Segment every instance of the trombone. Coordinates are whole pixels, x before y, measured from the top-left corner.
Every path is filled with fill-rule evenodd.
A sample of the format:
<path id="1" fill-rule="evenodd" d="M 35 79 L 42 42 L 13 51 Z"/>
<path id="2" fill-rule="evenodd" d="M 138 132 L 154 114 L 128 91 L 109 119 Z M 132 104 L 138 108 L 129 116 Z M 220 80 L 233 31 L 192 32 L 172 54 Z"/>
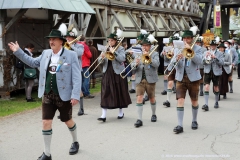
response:
<path id="1" fill-rule="evenodd" d="M 128 64 L 120 74 L 120 76 L 124 79 L 131 71 L 136 68 L 137 64 L 131 67 L 131 69 L 131 70 L 128 70 L 130 71 L 123 76 L 122 74 L 126 71 L 126 69 L 130 66 L 132 65 L 131 64 L 135 61 L 133 60 L 132 62 Z M 139 54 L 136 59 L 137 59 L 141 56 Z"/>
<path id="2" fill-rule="evenodd" d="M 121 38 L 120 38 L 118 43 L 116 47 L 114 48 L 113 52 L 109 51 L 107 51 L 103 54 L 105 54 L 107 55 L 103 58 L 101 60 L 94 69 L 90 72 L 88 76 L 86 76 L 86 74 L 90 69 L 91 67 L 92 69 L 92 66 L 96 63 L 103 53 L 103 51 L 101 53 L 97 59 L 92 63 L 90 67 L 85 71 L 84 76 L 85 78 L 89 78 L 91 75 L 104 60 L 106 58 L 109 60 L 115 60 L 115 56 L 114 53 L 118 48 L 121 44 L 122 40 L 123 42 L 124 37 L 123 37 Z M 108 48 L 111 46 L 108 44 L 104 47 Z"/>
<path id="3" fill-rule="evenodd" d="M 148 54 L 143 54 L 141 58 L 143 64 L 150 64 L 152 62 L 151 57 L 152 53 L 158 48 L 158 45 L 154 46 L 154 47 L 150 53 Z"/>
<path id="4" fill-rule="evenodd" d="M 99 54 L 98 58 L 95 59 L 95 60 L 87 70 L 85 71 L 84 76 L 85 78 L 89 78 L 94 71 L 95 71 L 105 58 L 102 58 L 101 60 L 89 74 L 87 77 L 86 74 L 90 69 L 91 67 L 92 69 L 92 66 L 96 63 L 103 53 L 105 51 L 102 51 L 100 55 Z M 111 45 L 108 44 L 104 47 L 107 48 Z"/>
<path id="5" fill-rule="evenodd" d="M 141 57 L 141 60 L 143 64 L 150 64 L 151 62 L 151 56 L 153 53 L 158 47 L 158 45 L 156 45 L 149 54 L 143 55 Z M 120 74 L 120 76 L 124 79 L 132 70 L 136 68 L 137 64 L 133 66 L 132 67 L 130 71 L 123 76 L 124 75 L 122 75 L 125 71 L 134 61 L 134 60 L 128 65 L 126 65 L 128 66 L 124 68 L 124 69 Z M 138 59 L 140 56 L 139 54 L 136 59 Z"/>
<path id="6" fill-rule="evenodd" d="M 180 51 L 176 56 L 180 54 L 182 51 L 183 56 L 188 59 L 188 60 L 193 58 L 195 55 L 194 51 L 192 50 L 194 49 L 192 49 L 196 42 L 199 37 L 199 35 L 197 35 L 197 36 L 194 40 L 190 48 L 185 48 L 182 50 L 180 50 Z M 177 65 L 179 61 L 180 60 L 178 60 L 175 65 L 174 65 L 172 69 L 168 75 L 169 76 L 175 68 Z"/>
<path id="7" fill-rule="evenodd" d="M 82 36 L 81 34 L 80 36 L 79 36 L 75 39 L 70 42 L 65 42 L 64 47 L 66 49 L 70 50 L 71 49 L 71 45 L 76 42 L 79 41 Z"/>

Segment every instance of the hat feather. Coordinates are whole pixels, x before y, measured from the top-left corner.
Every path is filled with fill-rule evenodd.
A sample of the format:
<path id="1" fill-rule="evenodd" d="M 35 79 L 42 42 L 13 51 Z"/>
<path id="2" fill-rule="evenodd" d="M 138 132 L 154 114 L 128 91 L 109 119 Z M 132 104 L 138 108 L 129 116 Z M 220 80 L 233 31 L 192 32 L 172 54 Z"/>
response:
<path id="1" fill-rule="evenodd" d="M 58 30 L 61 32 L 62 36 L 65 36 L 67 33 L 67 28 L 66 24 L 62 23 L 59 28 Z"/>
<path id="2" fill-rule="evenodd" d="M 148 41 L 150 41 L 151 43 L 158 42 L 152 34 L 151 34 L 147 37 Z"/>
<path id="3" fill-rule="evenodd" d="M 73 27 L 72 31 L 76 37 L 78 34 L 78 33 L 75 27 L 74 29 Z"/>
<path id="4" fill-rule="evenodd" d="M 179 33 L 174 34 L 175 37 L 179 37 L 180 36 Z"/>
<path id="5" fill-rule="evenodd" d="M 142 29 L 140 30 L 141 34 L 147 34 L 147 31 Z"/>
<path id="6" fill-rule="evenodd" d="M 194 26 L 192 27 L 188 30 L 192 31 L 194 36 L 196 35 L 198 28 L 197 26 Z"/>
<path id="7" fill-rule="evenodd" d="M 215 39 L 217 44 L 218 42 L 219 44 L 220 38 L 218 35 Z"/>
<path id="8" fill-rule="evenodd" d="M 117 29 L 116 34 L 119 39 L 122 35 L 123 31 L 119 29 Z"/>

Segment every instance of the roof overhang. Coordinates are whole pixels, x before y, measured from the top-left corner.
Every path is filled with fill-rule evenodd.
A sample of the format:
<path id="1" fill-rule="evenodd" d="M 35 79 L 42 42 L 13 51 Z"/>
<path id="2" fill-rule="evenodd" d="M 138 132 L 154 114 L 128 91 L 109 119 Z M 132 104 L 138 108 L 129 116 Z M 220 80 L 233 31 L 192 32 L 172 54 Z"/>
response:
<path id="1" fill-rule="evenodd" d="M 44 9 L 55 10 L 69 12 L 78 13 L 82 13 L 95 14 L 95 12 L 91 6 L 84 0 L 4 0 L 0 1 L 0 9 L 27 9 L 31 8 Z"/>

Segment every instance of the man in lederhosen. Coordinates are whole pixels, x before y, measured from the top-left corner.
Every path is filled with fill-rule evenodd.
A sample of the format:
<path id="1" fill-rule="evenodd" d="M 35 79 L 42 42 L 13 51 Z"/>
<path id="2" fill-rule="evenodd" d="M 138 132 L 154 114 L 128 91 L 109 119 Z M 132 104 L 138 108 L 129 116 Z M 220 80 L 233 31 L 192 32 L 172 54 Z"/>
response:
<path id="1" fill-rule="evenodd" d="M 203 90 L 204 83 L 203 85 L 204 70 L 203 72 L 204 68 L 203 63 L 202 63 L 199 65 L 201 77 L 200 82 L 200 96 L 203 96 L 204 95 Z M 202 46 L 202 56 L 206 50 L 207 52 L 207 48 L 203 47 L 202 44 L 203 43 L 201 38 L 198 38 L 197 42 L 196 40 L 196 45 L 200 46 L 201 48 Z"/>
<path id="2" fill-rule="evenodd" d="M 215 98 L 215 103 L 214 108 L 218 108 L 219 106 L 218 102 L 219 98 L 219 78 L 222 74 L 222 66 L 224 63 L 224 58 L 222 53 L 217 50 L 217 45 L 219 44 L 215 41 L 217 40 L 212 40 L 210 44 L 210 49 L 209 51 L 205 51 L 203 58 L 204 72 L 204 81 L 205 89 L 204 93 L 205 105 L 202 106 L 202 109 L 206 111 L 210 110 L 209 109 L 208 105 L 209 93 L 210 82 L 212 81 L 213 82 Z"/>
<path id="3" fill-rule="evenodd" d="M 72 48 L 69 48 L 77 53 L 77 54 L 80 67 L 81 75 L 83 78 L 83 74 L 84 74 L 82 70 L 82 56 L 84 52 L 84 47 L 83 45 L 78 43 L 79 40 L 76 40 L 76 39 L 78 35 L 77 29 L 72 27 L 70 28 L 69 28 L 67 33 L 66 35 L 66 39 L 68 43 L 71 42 L 69 43 L 73 42 L 73 43 L 69 46 Z M 78 116 L 84 115 L 83 100 L 83 94 L 81 90 L 80 100 L 79 105 L 80 103 L 80 107 L 78 112 Z M 74 42 L 72 41 L 76 41 Z"/>
<path id="4" fill-rule="evenodd" d="M 43 128 L 42 132 L 44 141 L 44 151 L 42 155 L 37 160 L 51 160 L 50 148 L 52 136 L 52 121 L 54 117 L 56 110 L 59 110 L 60 114 L 60 118 L 62 122 L 65 122 L 72 136 L 73 142 L 68 154 L 72 155 L 77 153 L 79 149 L 79 144 L 77 138 L 77 127 L 75 123 L 72 118 L 72 106 L 76 105 L 79 101 L 81 89 L 81 75 L 80 68 L 77 55 L 74 51 L 67 50 L 62 47 L 65 41 L 63 36 L 66 35 L 67 30 L 68 29 L 61 25 L 59 29 L 53 29 L 50 33 L 46 38 L 48 38 L 51 49 L 44 50 L 40 56 L 36 58 L 33 58 L 24 53 L 20 48 L 17 42 L 15 43 L 11 42 L 8 44 L 14 55 L 15 55 L 25 63 L 33 68 L 37 68 L 40 67 L 39 85 L 38 92 L 38 96 L 39 98 L 43 96 L 42 105 L 42 118 Z"/>
<path id="5" fill-rule="evenodd" d="M 197 27 L 195 26 L 188 30 L 184 31 L 183 36 L 182 34 L 183 41 L 185 44 L 185 48 L 189 49 L 192 47 L 194 54 L 194 55 L 191 59 L 187 59 L 184 55 L 183 52 L 180 53 L 177 51 L 174 53 L 177 58 L 176 59 L 177 63 L 176 68 L 176 77 L 175 77 L 177 81 L 176 89 L 177 109 L 178 122 L 178 126 L 175 127 L 173 131 L 177 134 L 183 132 L 183 125 L 184 107 L 184 103 L 187 90 L 191 99 L 192 107 L 192 129 L 198 129 L 197 117 L 199 104 L 198 103 L 199 81 L 201 77 L 199 69 L 199 64 L 201 63 L 202 59 L 202 54 L 201 47 L 196 45 L 191 46 L 193 42 L 193 38 L 197 31 Z"/>
<path id="6" fill-rule="evenodd" d="M 143 125 L 142 121 L 143 103 L 143 97 L 146 90 L 146 92 L 149 98 L 151 105 L 152 113 L 151 122 L 156 122 L 157 120 L 156 112 L 156 108 L 155 91 L 156 83 L 158 80 L 158 76 L 157 71 L 160 64 L 159 60 L 159 56 L 158 52 L 153 51 L 152 55 L 150 56 L 151 62 L 150 64 L 142 62 L 140 57 L 135 57 L 135 59 L 131 66 L 135 68 L 136 69 L 134 69 L 136 77 L 136 88 L 137 104 L 136 104 L 138 112 L 138 117 L 137 121 L 134 125 L 135 127 L 139 127 Z M 154 37 L 152 35 L 146 34 L 142 40 L 141 42 L 142 46 L 143 55 L 141 56 L 151 53 L 151 45 L 156 41 Z"/>
<path id="7" fill-rule="evenodd" d="M 165 75 L 167 78 L 167 100 L 164 102 L 163 103 L 164 106 L 169 107 L 170 107 L 171 103 L 170 102 L 171 95 L 173 91 L 174 94 L 176 89 L 175 74 L 176 72 L 174 68 L 172 72 L 171 71 L 173 66 L 173 62 L 172 64 L 171 61 L 173 58 L 174 56 L 172 58 L 172 59 L 169 59 L 166 57 L 166 52 L 162 52 L 162 55 L 164 55 L 164 63 L 167 62 L 168 62 L 168 64 L 166 68 L 164 69 L 165 71 L 167 67 L 166 75 Z M 172 49 L 173 54 L 174 55 L 174 50 L 179 50 L 176 48 L 174 48 L 173 44 L 173 40 L 179 40 L 179 37 L 178 36 L 174 36 L 172 37 L 171 37 L 169 42 L 173 47 L 173 51 Z M 165 89 L 165 85 L 164 83 L 164 87 Z M 164 82 L 165 84 L 165 79 Z M 174 85 L 174 90 L 173 88 Z M 170 63 L 170 67 L 169 65 Z M 169 74 L 171 75 L 168 75 Z"/>

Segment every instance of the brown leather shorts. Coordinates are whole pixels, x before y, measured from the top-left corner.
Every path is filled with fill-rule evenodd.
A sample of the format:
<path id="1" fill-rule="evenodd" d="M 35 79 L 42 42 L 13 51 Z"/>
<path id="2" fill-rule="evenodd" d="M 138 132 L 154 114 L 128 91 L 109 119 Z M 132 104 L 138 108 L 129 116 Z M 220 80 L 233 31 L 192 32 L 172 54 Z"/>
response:
<path id="1" fill-rule="evenodd" d="M 151 98 L 155 97 L 155 89 L 156 83 L 148 83 L 144 78 L 140 83 L 136 85 L 136 96 L 144 95 L 145 92 L 145 90 L 149 98 Z"/>
<path id="2" fill-rule="evenodd" d="M 65 122 L 71 119 L 72 117 L 72 106 L 69 99 L 69 101 L 62 101 L 60 97 L 60 96 L 55 94 L 51 91 L 50 93 L 46 94 L 44 94 L 44 96 L 42 100 L 42 119 L 53 119 L 55 114 L 56 110 L 59 110 L 60 114 L 60 118 L 62 122 Z"/>
<path id="3" fill-rule="evenodd" d="M 191 100 L 196 101 L 198 100 L 199 86 L 199 80 L 192 82 L 191 82 L 186 74 L 183 77 L 182 81 L 177 81 L 176 86 L 176 99 L 178 100 L 180 98 L 184 98 L 185 100 L 186 95 L 187 90 L 189 94 L 189 95 L 191 99 Z"/>

